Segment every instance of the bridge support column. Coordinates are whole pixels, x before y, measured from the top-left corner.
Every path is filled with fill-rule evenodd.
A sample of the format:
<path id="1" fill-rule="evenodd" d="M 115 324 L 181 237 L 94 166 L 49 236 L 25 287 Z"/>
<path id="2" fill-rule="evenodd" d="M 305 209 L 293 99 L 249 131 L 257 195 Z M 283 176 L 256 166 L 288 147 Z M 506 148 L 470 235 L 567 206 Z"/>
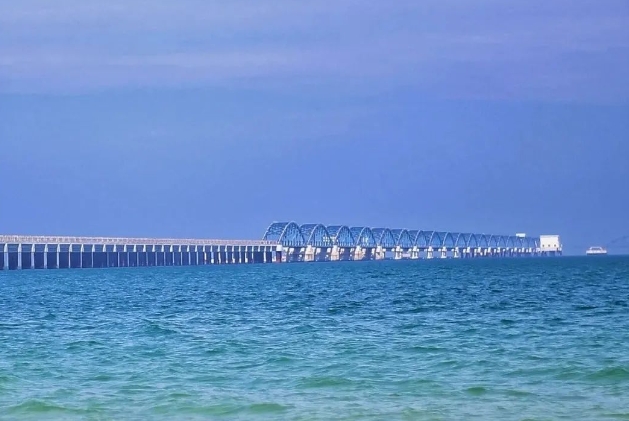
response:
<path id="1" fill-rule="evenodd" d="M 461 258 L 461 253 L 459 248 L 458 247 L 453 249 L 453 258 L 457 258 L 455 259 Z"/>
<path id="2" fill-rule="evenodd" d="M 307 246 L 305 249 L 304 254 L 304 261 L 308 262 L 312 262 L 316 260 L 315 259 L 316 249 L 315 248 L 311 246 Z"/>
<path id="3" fill-rule="evenodd" d="M 354 249 L 353 258 L 353 260 L 359 261 L 362 260 L 364 254 L 362 248 L 359 246 Z"/>
<path id="4" fill-rule="evenodd" d="M 401 260 L 403 256 L 403 251 L 401 247 L 395 247 L 393 251 L 394 255 L 394 260 Z"/>
<path id="5" fill-rule="evenodd" d="M 433 259 L 434 257 L 434 252 L 432 247 L 429 247 L 427 250 L 426 258 L 429 259 Z"/>
<path id="6" fill-rule="evenodd" d="M 410 258 L 413 260 L 418 260 L 419 258 L 419 250 L 417 247 L 413 247 L 411 250 L 410 254 Z"/>
<path id="7" fill-rule="evenodd" d="M 444 247 L 441 249 L 440 256 L 442 259 L 446 259 L 448 257 L 447 254 L 447 248 Z"/>
<path id="8" fill-rule="evenodd" d="M 9 260 L 8 245 L 4 243 L 2 252 L 3 254 L 3 260 L 2 269 L 5 270 L 9 270 Z"/>
<path id="9" fill-rule="evenodd" d="M 330 254 L 330 261 L 336 261 L 340 260 L 340 251 L 339 247 L 335 245 L 335 246 L 332 247 Z"/>

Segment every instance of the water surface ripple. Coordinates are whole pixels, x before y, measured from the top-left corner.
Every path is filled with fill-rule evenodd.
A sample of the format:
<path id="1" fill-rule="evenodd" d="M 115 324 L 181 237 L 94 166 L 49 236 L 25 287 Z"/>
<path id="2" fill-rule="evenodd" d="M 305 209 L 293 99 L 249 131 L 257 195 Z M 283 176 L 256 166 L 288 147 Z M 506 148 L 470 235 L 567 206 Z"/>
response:
<path id="1" fill-rule="evenodd" d="M 629 259 L 618 257 L 537 259 L 353 262 L 305 264 L 0 272 L 0 420 L 168 420 L 173 419 L 374 420 L 473 420 L 629 419 Z"/>

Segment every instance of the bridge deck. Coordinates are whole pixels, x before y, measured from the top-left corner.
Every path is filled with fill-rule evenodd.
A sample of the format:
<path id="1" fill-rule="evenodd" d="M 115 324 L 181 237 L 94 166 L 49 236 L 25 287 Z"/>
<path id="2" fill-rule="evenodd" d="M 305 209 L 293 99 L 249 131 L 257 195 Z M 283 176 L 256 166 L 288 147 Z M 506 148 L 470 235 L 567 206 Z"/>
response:
<path id="1" fill-rule="evenodd" d="M 261 240 L 235 240 L 213 239 L 192 239 L 170 238 L 156 238 L 108 237 L 86 237 L 64 236 L 39 236 L 17 235 L 0 235 L 0 244 L 59 244 L 112 245 L 201 245 L 224 246 L 275 246 L 279 244 L 275 241 Z"/>

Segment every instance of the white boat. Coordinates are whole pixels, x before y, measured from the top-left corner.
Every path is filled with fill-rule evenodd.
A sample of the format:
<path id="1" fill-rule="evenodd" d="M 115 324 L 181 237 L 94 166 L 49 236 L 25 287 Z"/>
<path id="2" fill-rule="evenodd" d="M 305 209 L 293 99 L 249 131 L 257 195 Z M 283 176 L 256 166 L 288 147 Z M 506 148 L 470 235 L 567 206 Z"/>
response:
<path id="1" fill-rule="evenodd" d="M 606 249 L 602 247 L 598 246 L 592 246 L 594 247 L 589 247 L 586 251 L 586 255 L 605 255 L 608 253 Z"/>

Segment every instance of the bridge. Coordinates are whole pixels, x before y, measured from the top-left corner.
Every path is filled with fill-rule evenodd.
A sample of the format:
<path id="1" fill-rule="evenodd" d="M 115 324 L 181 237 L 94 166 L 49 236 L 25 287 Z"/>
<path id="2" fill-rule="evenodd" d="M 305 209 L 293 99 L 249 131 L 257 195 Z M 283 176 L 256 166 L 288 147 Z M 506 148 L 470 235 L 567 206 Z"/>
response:
<path id="1" fill-rule="evenodd" d="M 134 238 L 83 237 L 39 236 L 0 235 L 0 270 L 27 269 L 90 268 L 156 266 L 191 266 L 215 264 L 267 263 L 277 260 L 277 242 L 262 240 L 226 240 Z"/>
<path id="2" fill-rule="evenodd" d="M 561 248 L 546 247 L 540 237 L 494 235 L 383 228 L 355 227 L 341 225 L 305 224 L 299 225 L 294 222 L 274 222 L 267 229 L 261 240 L 180 239 L 166 238 L 132 238 L 0 235 L 0 270 L 172 266 L 191 266 L 223 264 L 272 263 L 308 261 L 375 260 L 389 258 L 395 259 L 495 257 L 537 256 L 561 253 Z"/>
<path id="3" fill-rule="evenodd" d="M 498 257 L 561 255 L 562 248 L 558 241 L 558 236 L 529 237 L 523 234 L 505 235 L 383 228 L 353 227 L 342 225 L 305 224 L 299 225 L 294 222 L 274 222 L 266 230 L 263 240 L 277 242 L 282 248 L 281 260 L 285 262 L 296 261 L 356 260 L 384 259 L 388 257 L 395 259 L 445 258 Z M 543 237 L 549 238 L 551 242 L 544 244 Z"/>

